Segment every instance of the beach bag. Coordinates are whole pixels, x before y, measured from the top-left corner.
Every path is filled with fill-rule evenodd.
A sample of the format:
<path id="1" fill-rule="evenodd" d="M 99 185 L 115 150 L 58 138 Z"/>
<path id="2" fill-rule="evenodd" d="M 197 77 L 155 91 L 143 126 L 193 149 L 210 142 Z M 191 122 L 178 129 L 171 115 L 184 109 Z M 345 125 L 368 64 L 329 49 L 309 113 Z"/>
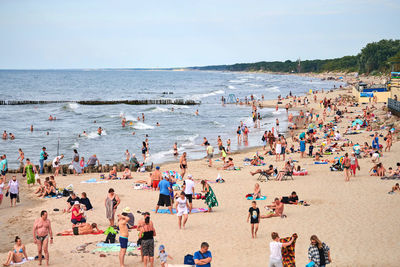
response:
<path id="1" fill-rule="evenodd" d="M 106 243 L 115 243 L 116 238 L 116 234 L 109 232 L 107 235 L 105 242 Z"/>
<path id="2" fill-rule="evenodd" d="M 184 258 L 184 265 L 193 265 L 195 264 L 193 255 L 189 254 L 187 254 Z"/>
<path id="3" fill-rule="evenodd" d="M 315 266 L 315 265 L 314 261 L 309 262 L 306 266 L 307 267 L 311 267 Z"/>
<path id="4" fill-rule="evenodd" d="M 48 159 L 48 154 L 46 152 L 43 154 L 44 160 L 46 160 Z"/>

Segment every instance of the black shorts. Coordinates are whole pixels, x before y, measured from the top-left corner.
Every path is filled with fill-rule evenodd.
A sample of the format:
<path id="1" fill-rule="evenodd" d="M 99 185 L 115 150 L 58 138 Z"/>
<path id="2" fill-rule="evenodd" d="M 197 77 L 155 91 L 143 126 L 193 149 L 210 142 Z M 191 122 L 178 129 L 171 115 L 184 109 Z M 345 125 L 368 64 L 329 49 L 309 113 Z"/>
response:
<path id="1" fill-rule="evenodd" d="M 189 203 L 192 203 L 192 196 L 194 195 L 190 194 L 185 194 L 186 197 Z"/>
<path id="2" fill-rule="evenodd" d="M 181 164 L 180 167 L 182 169 L 186 169 L 187 168 L 187 164 Z"/>
<path id="3" fill-rule="evenodd" d="M 257 224 L 260 222 L 258 221 L 260 220 L 251 218 L 250 223 L 253 224 Z"/>
<path id="4" fill-rule="evenodd" d="M 159 199 L 157 205 L 160 206 L 164 206 L 164 205 L 168 207 L 171 206 L 171 200 L 169 195 L 160 194 L 159 197 Z"/>
<path id="5" fill-rule="evenodd" d="M 4 176 L 7 174 L 8 170 L 4 171 L 1 171 L 1 175 Z"/>
<path id="6" fill-rule="evenodd" d="M 18 195 L 19 194 L 16 194 L 10 193 L 10 198 L 12 199 L 16 199 Z"/>

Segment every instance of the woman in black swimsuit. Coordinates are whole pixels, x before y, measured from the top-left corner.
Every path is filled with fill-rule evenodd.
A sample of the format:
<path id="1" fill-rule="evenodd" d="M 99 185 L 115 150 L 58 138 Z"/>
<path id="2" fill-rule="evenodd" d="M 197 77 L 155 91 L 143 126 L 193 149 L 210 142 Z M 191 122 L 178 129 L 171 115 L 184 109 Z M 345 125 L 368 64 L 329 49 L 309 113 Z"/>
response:
<path id="1" fill-rule="evenodd" d="M 145 161 L 146 160 L 147 146 L 145 142 L 143 142 L 142 148 L 142 152 L 143 160 Z"/>
<path id="2" fill-rule="evenodd" d="M 154 227 L 152 223 L 150 223 L 150 218 L 149 216 L 145 218 L 145 225 L 141 228 L 140 232 L 139 237 L 141 237 L 141 250 L 143 254 L 144 266 L 147 266 L 147 262 L 149 262 L 151 267 L 152 265 L 153 267 L 154 259 L 154 238 L 152 237 L 156 236 L 156 232 Z"/>

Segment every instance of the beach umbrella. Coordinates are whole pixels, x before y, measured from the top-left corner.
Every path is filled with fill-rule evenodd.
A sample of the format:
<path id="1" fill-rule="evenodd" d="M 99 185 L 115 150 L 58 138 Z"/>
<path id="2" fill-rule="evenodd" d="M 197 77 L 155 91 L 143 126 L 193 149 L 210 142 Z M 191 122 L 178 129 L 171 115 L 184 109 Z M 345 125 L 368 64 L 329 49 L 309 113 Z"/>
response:
<path id="1" fill-rule="evenodd" d="M 360 119 L 357 119 L 353 121 L 352 126 L 356 126 L 357 124 L 362 125 L 363 123 L 364 122 Z"/>
<path id="2" fill-rule="evenodd" d="M 311 122 L 308 126 L 308 129 L 314 129 L 315 127 L 316 126 L 312 123 Z"/>

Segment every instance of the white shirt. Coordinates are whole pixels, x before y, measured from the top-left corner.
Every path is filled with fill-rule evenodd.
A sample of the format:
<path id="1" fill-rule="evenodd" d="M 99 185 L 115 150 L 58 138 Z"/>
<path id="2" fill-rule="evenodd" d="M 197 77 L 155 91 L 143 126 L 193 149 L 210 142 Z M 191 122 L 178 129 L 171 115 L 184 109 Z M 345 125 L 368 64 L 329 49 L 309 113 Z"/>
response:
<path id="1" fill-rule="evenodd" d="M 193 194 L 193 189 L 195 185 L 194 181 L 189 179 L 187 179 L 183 182 L 185 182 L 185 188 L 184 192 L 186 195 Z"/>
<path id="2" fill-rule="evenodd" d="M 281 249 L 282 247 L 282 243 L 274 241 L 270 242 L 270 260 L 277 261 L 281 261 L 282 259 Z"/>
<path id="3" fill-rule="evenodd" d="M 3 194 L 4 182 L 0 184 L 0 195 L 2 195 Z"/>
<path id="4" fill-rule="evenodd" d="M 13 194 L 18 194 L 19 190 L 19 185 L 17 180 L 13 181 L 15 180 L 10 180 L 9 183 L 9 192 Z"/>
<path id="5" fill-rule="evenodd" d="M 187 201 L 186 197 L 183 199 L 180 198 L 180 196 L 177 200 L 178 204 L 178 209 L 186 209 L 187 207 Z"/>
<path id="6" fill-rule="evenodd" d="M 60 166 L 61 156 L 56 156 L 58 157 L 55 157 L 52 163 L 52 166 L 55 167 Z M 58 165 L 54 164 L 58 161 Z"/>

